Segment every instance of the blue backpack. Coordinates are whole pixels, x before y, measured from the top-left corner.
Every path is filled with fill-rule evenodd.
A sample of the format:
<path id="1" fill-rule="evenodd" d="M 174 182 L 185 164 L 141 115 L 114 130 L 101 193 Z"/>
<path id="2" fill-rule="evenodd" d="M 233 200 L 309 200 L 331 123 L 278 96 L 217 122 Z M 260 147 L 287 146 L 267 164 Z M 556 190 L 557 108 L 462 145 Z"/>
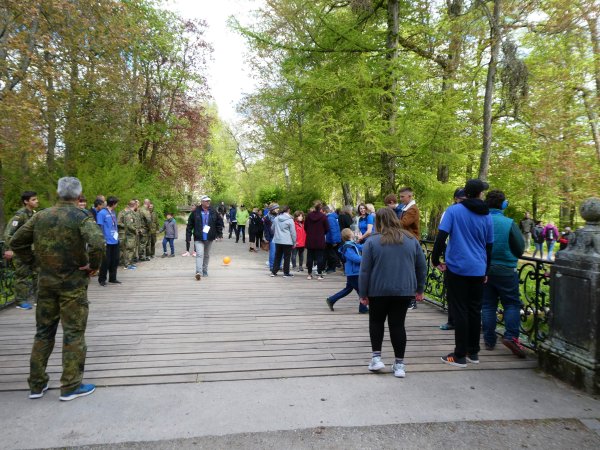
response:
<path id="1" fill-rule="evenodd" d="M 344 264 L 346 263 L 345 252 L 345 250 L 349 247 L 350 247 L 354 248 L 358 255 L 362 257 L 362 253 L 361 251 L 354 242 L 347 241 L 347 242 L 342 245 L 338 250 L 340 257 L 341 262 Z"/>

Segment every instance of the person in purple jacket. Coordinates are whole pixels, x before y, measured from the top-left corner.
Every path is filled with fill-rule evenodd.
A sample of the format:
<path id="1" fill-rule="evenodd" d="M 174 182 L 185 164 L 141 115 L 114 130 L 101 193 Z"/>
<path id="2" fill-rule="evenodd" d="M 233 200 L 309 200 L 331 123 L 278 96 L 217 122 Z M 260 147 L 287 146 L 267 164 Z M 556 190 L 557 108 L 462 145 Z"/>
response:
<path id="1" fill-rule="evenodd" d="M 321 212 L 322 204 L 319 200 L 314 202 L 314 211 L 308 214 L 305 221 L 307 260 L 307 268 L 308 274 L 307 279 L 312 280 L 312 276 L 313 264 L 316 259 L 317 265 L 317 280 L 324 280 L 323 273 L 325 266 L 325 253 L 326 243 L 325 236 L 329 230 L 329 224 L 326 215 Z"/>

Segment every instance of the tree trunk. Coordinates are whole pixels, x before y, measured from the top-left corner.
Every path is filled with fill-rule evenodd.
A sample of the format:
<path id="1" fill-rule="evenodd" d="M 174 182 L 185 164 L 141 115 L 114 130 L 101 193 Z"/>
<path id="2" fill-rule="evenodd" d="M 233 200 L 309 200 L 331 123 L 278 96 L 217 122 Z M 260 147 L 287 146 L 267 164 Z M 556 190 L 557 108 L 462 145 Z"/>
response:
<path id="1" fill-rule="evenodd" d="M 398 58 L 399 11 L 399 0 L 388 0 L 387 5 L 387 36 L 386 47 L 387 51 L 386 56 L 389 80 L 384 88 L 385 92 L 383 99 L 383 110 L 384 118 L 388 123 L 388 132 L 390 136 L 390 142 L 394 142 L 394 137 L 396 133 L 396 121 L 397 113 L 396 96 L 397 78 L 395 65 Z M 381 167 L 381 195 L 384 196 L 395 191 L 396 185 L 396 167 L 395 157 L 391 148 L 389 152 L 383 152 L 380 159 Z"/>
<path id="2" fill-rule="evenodd" d="M 44 58 L 49 67 L 48 74 L 46 81 L 47 95 L 47 107 L 46 111 L 47 131 L 47 141 L 46 164 L 49 171 L 53 171 L 55 159 L 55 152 L 57 140 L 57 113 L 55 93 L 54 80 L 50 66 L 52 65 L 52 61 L 50 53 L 47 50 L 44 54 Z"/>
<path id="3" fill-rule="evenodd" d="M 3 171 L 2 160 L 0 160 L 0 240 L 3 240 L 5 226 L 4 199 L 4 184 Z"/>
<path id="4" fill-rule="evenodd" d="M 537 191 L 534 191 L 532 195 L 532 216 L 533 220 L 538 220 L 538 195 Z"/>
<path id="5" fill-rule="evenodd" d="M 501 33 L 500 19 L 502 7 L 502 0 L 495 0 L 494 3 L 493 15 L 489 17 L 490 29 L 491 54 L 487 74 L 485 89 L 483 121 L 483 147 L 480 161 L 479 174 L 479 179 L 483 180 L 487 180 L 489 169 L 490 158 L 492 138 L 492 110 L 495 81 L 497 67 L 502 38 Z"/>
<path id="6" fill-rule="evenodd" d="M 593 100 L 589 98 L 589 93 L 585 88 L 581 88 L 580 90 L 582 94 L 583 101 L 587 114 L 591 132 L 595 147 L 597 159 L 600 163 L 600 134 L 598 128 L 598 117 L 592 105 Z"/>
<path id="7" fill-rule="evenodd" d="M 69 92 L 69 96 L 66 114 L 66 122 L 64 135 L 65 145 L 64 167 L 67 174 L 71 174 L 71 171 L 74 170 L 76 165 L 74 160 L 76 152 L 74 148 L 75 144 L 74 139 L 77 134 L 76 117 L 76 111 L 79 70 L 78 64 L 76 59 L 76 55 L 72 55 L 70 66 Z"/>
<path id="8" fill-rule="evenodd" d="M 344 205 L 353 205 L 352 195 L 351 193 L 350 186 L 348 182 L 343 182 L 342 184 L 342 188 Z"/>

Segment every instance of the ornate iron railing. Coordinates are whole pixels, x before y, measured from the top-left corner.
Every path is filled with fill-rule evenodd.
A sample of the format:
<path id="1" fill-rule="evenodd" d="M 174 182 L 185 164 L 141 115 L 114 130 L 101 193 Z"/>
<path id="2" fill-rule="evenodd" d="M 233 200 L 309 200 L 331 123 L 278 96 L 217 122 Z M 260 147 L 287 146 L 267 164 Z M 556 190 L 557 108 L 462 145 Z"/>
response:
<path id="1" fill-rule="evenodd" d="M 550 267 L 555 262 L 524 256 L 519 259 L 518 270 L 522 305 L 520 330 L 522 343 L 526 346 L 535 350 L 542 341 L 546 338 L 550 311 L 550 298 L 549 294 L 550 274 Z M 446 287 L 444 280 L 444 273 L 440 271 L 431 264 L 431 255 L 433 248 L 433 241 L 420 241 L 427 260 L 427 274 L 425 292 L 426 301 L 447 311 Z M 503 328 L 503 309 L 500 303 L 497 312 L 499 328 Z"/>
<path id="2" fill-rule="evenodd" d="M 14 270 L 11 260 L 10 262 L 1 257 L 4 253 L 4 242 L 0 240 L 0 310 L 14 303 Z"/>

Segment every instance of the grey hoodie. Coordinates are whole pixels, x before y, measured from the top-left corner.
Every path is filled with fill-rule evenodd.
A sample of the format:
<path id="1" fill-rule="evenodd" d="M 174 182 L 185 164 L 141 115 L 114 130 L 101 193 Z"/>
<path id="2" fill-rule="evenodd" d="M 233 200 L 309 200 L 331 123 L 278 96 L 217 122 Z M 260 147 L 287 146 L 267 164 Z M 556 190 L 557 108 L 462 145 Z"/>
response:
<path id="1" fill-rule="evenodd" d="M 165 231 L 165 238 L 170 238 L 177 239 L 178 237 L 177 223 L 174 218 L 170 218 L 172 219 L 165 220 L 165 221 L 159 232 Z"/>
<path id="2" fill-rule="evenodd" d="M 272 220 L 271 230 L 273 234 L 273 242 L 276 244 L 295 245 L 296 241 L 296 234 L 295 227 L 292 216 L 286 213 L 282 213 Z"/>

